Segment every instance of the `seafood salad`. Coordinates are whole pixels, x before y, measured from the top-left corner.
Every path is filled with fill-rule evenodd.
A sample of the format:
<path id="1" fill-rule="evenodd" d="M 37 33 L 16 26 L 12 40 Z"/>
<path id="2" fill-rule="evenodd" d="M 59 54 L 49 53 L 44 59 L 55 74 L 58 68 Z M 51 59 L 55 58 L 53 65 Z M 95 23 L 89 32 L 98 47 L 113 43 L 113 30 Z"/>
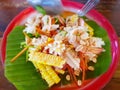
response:
<path id="1" fill-rule="evenodd" d="M 86 71 L 94 71 L 94 66 L 90 66 L 88 63 L 90 62 L 97 63 L 97 57 L 103 52 L 105 52 L 105 49 L 103 47 L 105 44 L 102 38 L 96 37 L 94 35 L 94 29 L 87 24 L 84 19 L 80 17 L 76 14 L 74 14 L 65 18 L 59 15 L 57 16 L 43 15 L 39 13 L 36 14 L 31 16 L 27 18 L 27 20 L 25 24 L 25 30 L 24 28 L 23 33 L 25 36 L 25 42 L 23 42 L 28 49 L 26 54 L 27 58 L 28 61 L 32 62 L 35 67 L 40 73 L 43 79 L 48 83 L 49 87 L 53 86 L 55 84 L 59 84 L 61 81 L 61 77 L 64 76 L 67 81 L 74 82 L 80 87 L 86 78 Z M 80 77 L 82 78 L 77 78 Z"/>

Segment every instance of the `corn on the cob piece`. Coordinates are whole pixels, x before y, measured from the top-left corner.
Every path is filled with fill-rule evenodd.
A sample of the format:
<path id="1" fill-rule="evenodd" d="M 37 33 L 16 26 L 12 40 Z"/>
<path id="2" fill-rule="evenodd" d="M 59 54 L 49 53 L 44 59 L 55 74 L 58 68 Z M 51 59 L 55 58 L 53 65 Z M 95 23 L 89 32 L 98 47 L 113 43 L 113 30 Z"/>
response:
<path id="1" fill-rule="evenodd" d="M 66 72 L 63 70 L 59 69 L 55 69 L 55 71 L 61 74 L 64 74 Z"/>
<path id="2" fill-rule="evenodd" d="M 32 61 L 31 61 L 37 70 L 38 68 L 39 70 L 37 63 L 38 62 Z"/>
<path id="3" fill-rule="evenodd" d="M 38 68 L 39 69 L 43 79 L 45 79 L 49 86 L 50 87 L 55 84 L 54 80 L 52 79 L 50 74 L 49 73 L 46 69 L 46 67 L 42 64 L 37 64 Z"/>
<path id="4" fill-rule="evenodd" d="M 59 77 L 52 68 L 51 66 L 45 65 L 46 69 L 49 73 L 49 74 L 52 78 L 56 84 L 60 82 L 60 78 Z"/>
<path id="5" fill-rule="evenodd" d="M 47 65 L 41 64 L 35 61 L 36 60 L 32 60 L 30 61 L 34 64 L 35 68 L 39 70 L 41 74 L 43 79 L 45 79 L 49 86 L 50 87 L 55 84 L 59 83 L 60 82 L 60 78 L 59 77 L 52 68 L 52 67 Z"/>
<path id="6" fill-rule="evenodd" d="M 43 79 L 45 79 L 49 86 L 50 87 L 55 84 L 54 80 L 53 80 L 47 71 L 45 66 L 43 64 L 39 64 L 35 61 L 33 59 L 32 63 L 34 64 L 35 68 L 39 70 Z"/>
<path id="7" fill-rule="evenodd" d="M 43 53 L 39 52 L 30 52 L 29 57 L 29 61 L 34 60 L 39 63 L 47 65 L 54 66 L 61 68 L 62 68 L 65 63 L 65 59 L 64 61 L 61 57 L 53 55 Z"/>

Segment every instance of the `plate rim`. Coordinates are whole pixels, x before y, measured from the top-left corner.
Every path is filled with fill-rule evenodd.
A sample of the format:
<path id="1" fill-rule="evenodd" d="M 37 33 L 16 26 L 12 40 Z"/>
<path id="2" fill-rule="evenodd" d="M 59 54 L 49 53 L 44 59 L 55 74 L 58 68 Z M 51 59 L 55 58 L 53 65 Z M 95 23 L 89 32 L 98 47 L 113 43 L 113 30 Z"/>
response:
<path id="1" fill-rule="evenodd" d="M 120 49 L 119 47 L 118 38 L 114 28 L 113 27 L 107 19 L 101 14 L 97 11 L 96 10 L 92 10 L 86 15 L 89 16 L 98 15 L 95 18 L 101 17 L 103 19 L 102 23 L 103 21 L 106 22 L 107 26 L 105 29 L 104 25 L 101 25 L 107 32 L 111 42 L 112 48 L 111 47 L 112 51 L 112 62 L 109 69 L 103 74 L 95 79 L 94 82 L 90 83 L 90 84 L 85 86 L 86 87 L 80 88 L 83 89 L 88 90 L 90 88 L 94 90 L 95 89 L 100 89 L 102 88 L 109 82 L 113 75 L 116 70 L 116 69 L 118 65 Z M 10 22 L 5 31 L 3 35 L 1 47 L 1 58 L 3 66 L 4 66 L 5 57 L 6 47 L 6 42 L 8 34 L 12 31 L 12 29 L 24 18 L 20 18 L 19 22 L 18 19 L 18 18 L 22 16 L 24 15 L 22 14 L 29 14 L 33 12 L 34 10 L 34 8 L 30 7 L 29 7 L 25 9 L 21 12 Z M 81 4 L 79 4 L 79 3 L 66 0 L 67 1 L 63 0 L 65 1 L 61 0 L 63 1 L 63 5 L 68 6 L 70 6 L 78 9 L 79 7 L 80 9 Z M 101 21 L 99 18 L 98 20 Z M 93 85 L 90 85 L 91 83 Z M 99 21 L 95 21 L 97 22 Z M 100 83 L 97 83 L 98 82 Z"/>

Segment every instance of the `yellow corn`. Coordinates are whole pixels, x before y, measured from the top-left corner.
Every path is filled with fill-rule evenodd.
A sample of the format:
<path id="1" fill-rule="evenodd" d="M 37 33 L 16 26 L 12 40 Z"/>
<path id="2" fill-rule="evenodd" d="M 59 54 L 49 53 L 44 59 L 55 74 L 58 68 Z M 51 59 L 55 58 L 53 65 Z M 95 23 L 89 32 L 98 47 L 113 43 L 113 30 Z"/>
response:
<path id="1" fill-rule="evenodd" d="M 84 24 L 87 28 L 88 26 L 88 29 L 90 33 L 91 36 L 95 35 L 94 34 L 94 29 L 91 27 L 86 23 Z"/>
<path id="2" fill-rule="evenodd" d="M 38 67 L 42 76 L 43 79 L 45 79 L 49 86 L 50 87 L 55 84 L 54 80 L 53 80 L 49 74 L 49 73 L 46 69 L 46 67 L 42 64 L 38 64 Z"/>
<path id="3" fill-rule="evenodd" d="M 59 77 L 52 68 L 51 66 L 46 65 L 46 67 L 45 65 L 46 69 L 49 73 L 49 74 L 52 78 L 56 84 L 60 82 L 60 78 Z"/>
<path id="4" fill-rule="evenodd" d="M 61 68 L 62 68 L 65 63 L 65 59 L 64 61 L 61 57 L 58 56 L 47 54 L 39 52 L 30 52 L 29 59 L 29 61 L 34 60 L 39 63 L 47 65 L 54 66 Z"/>
<path id="5" fill-rule="evenodd" d="M 43 79 L 45 79 L 49 86 L 50 87 L 55 84 L 59 83 L 60 82 L 60 78 L 59 77 L 52 68 L 52 67 L 47 65 L 41 64 L 35 61 L 36 60 L 32 60 L 30 61 L 34 64 L 35 68 L 39 70 Z"/>
<path id="6" fill-rule="evenodd" d="M 42 64 L 37 63 L 36 61 L 32 60 L 33 65 L 34 63 L 35 68 L 39 70 L 43 79 L 45 79 L 49 86 L 50 87 L 55 84 L 54 80 L 53 80 L 47 71 L 45 66 Z"/>
<path id="7" fill-rule="evenodd" d="M 37 70 L 38 68 L 37 62 L 33 61 L 31 61 L 35 67 Z"/>
<path id="8" fill-rule="evenodd" d="M 64 74 L 66 72 L 63 70 L 59 69 L 55 69 L 55 71 L 61 74 Z"/>
<path id="9" fill-rule="evenodd" d="M 78 20 L 78 16 L 79 15 L 75 14 L 71 16 L 71 20 L 73 23 L 77 21 Z"/>
<path id="10" fill-rule="evenodd" d="M 47 41 L 48 42 L 50 42 L 54 40 L 52 38 L 48 38 Z"/>

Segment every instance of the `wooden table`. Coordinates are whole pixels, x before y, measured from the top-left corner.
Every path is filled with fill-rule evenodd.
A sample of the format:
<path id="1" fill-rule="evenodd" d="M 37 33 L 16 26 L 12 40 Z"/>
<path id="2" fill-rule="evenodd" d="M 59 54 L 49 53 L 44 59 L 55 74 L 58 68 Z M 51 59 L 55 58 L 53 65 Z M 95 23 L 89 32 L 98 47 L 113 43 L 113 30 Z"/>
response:
<path id="1" fill-rule="evenodd" d="M 25 0 L 0 0 L 0 45 L 1 43 L 1 39 L 4 31 L 9 22 L 13 19 L 13 17 L 17 15 L 20 11 L 27 7 L 28 7 L 28 5 Z M 100 4 L 95 8 L 106 17 L 111 23 L 115 29 L 118 36 L 120 37 L 120 4 L 120 0 L 101 0 Z M 120 88 L 120 64 L 119 62 L 117 69 L 109 83 L 101 90 L 119 90 Z M 0 90 L 16 90 L 14 86 L 8 82 L 8 81 L 4 76 L 4 72 L 3 67 L 1 63 L 1 60 L 0 63 Z M 88 0 L 72 0 L 75 1 L 79 1 L 77 2 L 82 1 L 80 2 L 84 3 Z M 120 39 L 119 37 L 119 42 L 120 40 Z"/>

